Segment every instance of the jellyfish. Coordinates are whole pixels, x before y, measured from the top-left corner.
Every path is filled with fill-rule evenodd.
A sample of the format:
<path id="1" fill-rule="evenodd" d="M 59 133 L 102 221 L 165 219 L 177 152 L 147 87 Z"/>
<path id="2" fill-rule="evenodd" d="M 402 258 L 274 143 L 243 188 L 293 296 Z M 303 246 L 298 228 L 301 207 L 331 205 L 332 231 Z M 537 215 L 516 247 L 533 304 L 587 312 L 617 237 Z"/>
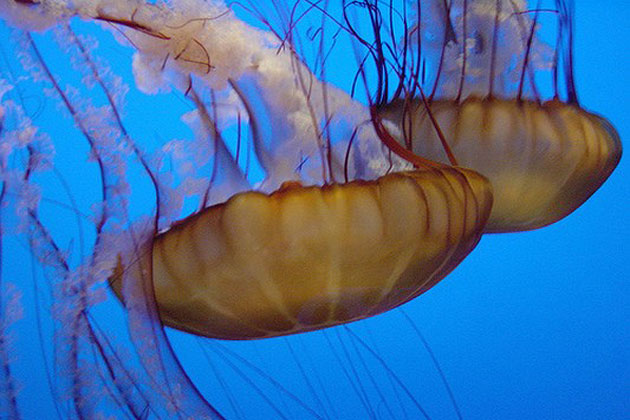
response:
<path id="1" fill-rule="evenodd" d="M 375 350 L 401 352 L 392 343 L 371 341 L 373 329 L 349 329 L 346 338 L 324 329 L 321 336 L 332 343 L 330 356 L 353 360 L 341 369 L 333 362 L 321 378 L 331 390 L 340 381 L 349 388 L 343 392 L 313 392 L 314 407 L 287 407 L 287 390 L 272 386 L 284 398 L 269 416 L 259 405 L 242 414 L 257 388 L 240 389 L 221 404 L 214 402 L 225 378 L 210 386 L 205 382 L 217 359 L 245 364 L 220 342 L 207 365 L 179 357 L 183 347 L 195 347 L 194 333 L 242 339 L 244 329 L 216 321 L 212 331 L 202 332 L 194 316 L 207 305 L 191 292 L 172 288 L 181 271 L 195 268 L 180 257 L 172 261 L 168 257 L 183 237 L 194 237 L 204 225 L 211 238 L 233 234 L 233 239 L 252 244 L 244 263 L 220 261 L 228 241 L 197 245 L 225 270 L 294 270 L 299 277 L 310 276 L 316 267 L 275 267 L 255 247 L 272 233 L 258 230 L 260 220 L 276 221 L 282 207 L 291 205 L 299 235 L 316 224 L 319 234 L 335 216 L 350 229 L 358 217 L 341 217 L 361 199 L 360 213 L 376 207 L 405 210 L 423 201 L 413 195 L 389 194 L 404 188 L 436 199 L 434 206 L 469 209 L 471 218 L 458 219 L 444 240 L 460 244 L 445 251 L 436 248 L 435 276 L 414 289 L 404 287 L 383 307 L 374 306 L 370 314 L 353 312 L 372 296 L 350 293 L 335 318 L 321 316 L 321 308 L 334 312 L 325 295 L 296 315 L 252 320 L 262 324 L 248 338 L 314 329 L 371 315 L 399 304 L 426 289 L 443 276 L 475 245 L 489 209 L 486 180 L 472 171 L 399 158 L 374 130 L 378 130 L 366 106 L 326 81 L 322 68 L 301 55 L 298 25 L 307 19 L 295 10 L 287 33 L 268 20 L 273 13 L 250 8 L 262 30 L 251 29 L 220 4 L 190 1 L 171 2 L 169 7 L 138 2 L 18 2 L 1 5 L 2 15 L 11 25 L 36 29 L 54 24 L 64 60 L 55 59 L 49 33 L 15 34 L 14 42 L 23 53 L 3 73 L 3 137 L 6 141 L 4 171 L 2 236 L 29 250 L 41 275 L 34 286 L 52 291 L 39 312 L 50 311 L 54 352 L 21 345 L 18 360 L 29 348 L 48 359 L 40 377 L 42 386 L 51 389 L 58 417 L 93 417 L 101 413 L 144 418 L 217 418 L 234 412 L 234 417 L 347 417 L 361 408 L 370 417 L 432 416 L 421 407 L 406 407 L 400 400 L 420 399 L 419 392 L 408 392 L 398 382 L 404 373 L 413 383 L 420 376 L 409 359 L 396 372 L 388 368 Z M 128 63 L 117 63 L 121 48 L 110 42 L 98 49 L 93 40 L 75 34 L 76 28 L 99 21 L 134 52 L 131 89 L 115 73 L 125 73 Z M 34 388 L 22 389 L 10 345 L 3 345 L 3 403 L 18 415 L 28 409 L 21 399 Z M 324 353 L 324 348 L 309 349 L 299 341 L 288 341 L 289 353 L 280 353 L 269 338 L 277 378 L 291 361 Z M 91 163 L 64 178 L 55 171 L 63 164 L 65 148 L 83 149 Z M 3 290 L 4 332 L 20 325 L 19 295 Z M 61 131 L 37 129 L 39 111 L 48 101 L 59 105 Z M 162 124 L 170 114 L 183 115 L 178 130 L 189 130 L 190 139 Z M 298 369 L 310 388 L 322 388 L 315 373 Z M 77 233 L 56 225 L 62 218 L 76 219 Z M 397 318 L 384 328 L 399 331 L 407 321 Z M 342 412 L 342 400 L 355 398 L 359 405 Z M 309 41 L 317 40 L 326 29 L 305 31 Z M 87 197 L 77 193 L 83 181 L 91 187 Z M 399 254 L 387 257 L 404 273 Z M 163 323 L 193 333 L 182 334 L 163 328 Z M 456 236 L 466 229 L 474 230 L 467 241 Z M 110 285 L 123 299 L 125 311 L 111 293 Z M 149 106 L 168 95 L 167 106 Z M 324 57 L 325 45 L 317 46 L 315 57 Z M 65 25 L 76 14 L 86 21 Z M 23 65 L 27 80 L 13 70 Z M 65 65 L 71 70 L 63 79 L 58 76 Z M 367 258 L 359 269 L 372 271 Z M 278 10 L 280 22 L 291 13 Z M 98 56 L 108 50 L 108 64 Z M 178 348 L 175 338 L 189 340 Z M 158 124 L 149 139 L 145 131 Z M 359 231 L 367 243 L 370 231 Z M 413 354 L 419 349 L 413 345 L 405 351 Z M 399 240 L 410 233 L 401 228 Z M 36 85 L 40 96 L 29 95 Z M 318 269 L 336 269 L 333 263 Z M 387 195 L 388 201 L 371 201 Z"/>
<path id="2" fill-rule="evenodd" d="M 437 171 L 419 171 L 389 174 L 374 181 L 359 181 L 343 184 L 304 187 L 291 183 L 268 195 L 255 192 L 240 194 L 172 226 L 152 240 L 152 282 L 162 322 L 169 326 L 207 337 L 230 339 L 248 339 L 290 334 L 328 327 L 374 315 L 400 305 L 427 290 L 454 268 L 477 243 L 491 207 L 491 192 L 486 180 L 473 172 L 444 169 Z"/>
<path id="3" fill-rule="evenodd" d="M 395 53 L 386 61 L 377 61 L 383 72 L 396 73 L 400 80 L 395 92 L 388 96 L 383 81 L 376 106 L 379 117 L 392 126 L 391 135 L 414 154 L 475 169 L 489 178 L 495 190 L 495 203 L 485 232 L 508 232 L 535 229 L 554 223 L 571 213 L 592 195 L 610 175 L 621 158 L 621 143 L 617 131 L 606 119 L 580 107 L 573 72 L 573 6 L 569 2 L 557 1 L 553 8 L 542 7 L 541 2 L 528 6 L 525 1 L 462 1 L 449 2 L 422 2 L 409 12 L 417 16 L 417 23 L 409 29 L 405 40 L 413 53 Z M 550 24 L 556 19 L 557 32 L 554 46 L 550 47 L 539 33 L 544 14 L 552 15 L 544 23 Z M 438 30 L 433 24 L 436 20 L 444 23 Z"/>
<path id="4" fill-rule="evenodd" d="M 425 291 L 451 271 L 477 244 L 492 202 L 491 187 L 484 178 L 468 170 L 442 166 L 430 162 L 412 172 L 394 170 L 395 162 L 369 130 L 359 134 L 355 144 L 336 137 L 347 129 L 336 129 L 340 103 L 352 103 L 350 98 L 311 79 L 309 90 L 285 93 L 276 86 L 296 74 L 308 78 L 308 69 L 302 70 L 290 53 L 279 54 L 264 43 L 264 38 L 215 4 L 201 13 L 209 18 L 199 19 L 199 6 L 189 15 L 185 2 L 171 10 L 148 4 L 133 4 L 115 9 L 68 6 L 62 14 L 91 14 L 91 18 L 131 29 L 125 36 L 138 50 L 133 66 L 138 84 L 148 91 L 172 80 L 193 99 L 202 133 L 213 137 L 212 165 L 197 213 L 161 231 L 164 188 L 118 119 L 119 133 L 135 152 L 154 183 L 158 211 L 151 232 L 130 232 L 130 251 L 118 250 L 119 272 L 110 282 L 125 301 L 126 282 L 150 282 L 139 294 L 154 294 L 161 320 L 167 325 L 209 337 L 241 339 L 289 334 L 327 327 L 377 314 L 400 305 Z M 270 111 L 285 118 L 283 134 L 277 131 L 272 118 L 273 139 L 267 141 L 263 133 L 253 129 L 251 146 L 266 175 L 257 188 L 271 194 L 241 193 L 221 202 L 224 196 L 253 188 L 226 145 L 216 119 L 227 117 L 211 114 L 198 91 L 206 84 L 212 89 L 236 93 L 245 112 L 254 100 L 262 100 Z M 84 129 L 88 141 L 99 161 L 111 146 Z M 251 44 L 215 41 L 218 32 L 242 33 L 251 39 Z M 227 49 L 236 59 L 227 77 L 219 64 L 213 64 Z M 32 42 L 35 57 L 55 88 L 57 84 Z M 92 77 L 102 83 L 102 73 L 85 52 L 88 68 L 92 67 Z M 108 209 L 103 209 L 98 226 L 107 224 Z M 251 126 L 259 127 L 258 117 L 248 113 Z M 71 110 L 70 99 L 59 89 L 58 93 Z M 369 159 L 378 159 L 380 166 L 369 168 Z M 80 40 L 76 39 L 78 50 L 85 51 Z M 78 126 L 85 124 L 75 113 Z M 35 6 L 34 14 L 46 8 Z M 102 174 L 105 185 L 111 177 Z M 111 90 L 103 86 L 109 99 Z M 314 183 L 303 187 L 299 182 Z"/>
<path id="5" fill-rule="evenodd" d="M 100 204 L 94 210 L 94 253 L 74 267 L 32 202 L 22 206 L 33 253 L 58 281 L 59 314 L 54 320 L 62 325 L 55 356 L 70 373 L 60 391 L 70 395 L 73 415 L 93 418 L 104 406 L 119 405 L 135 417 L 164 410 L 195 417 L 221 418 L 183 371 L 163 329 L 163 324 L 213 338 L 246 339 L 299 333 L 361 319 L 392 309 L 424 292 L 449 273 L 478 243 L 493 200 L 488 180 L 472 171 L 428 162 L 415 169 L 391 155 L 368 125 L 362 130 L 357 121 L 365 110 L 346 94 L 316 79 L 292 51 L 282 52 L 272 34 L 248 26 L 223 5 L 184 1 L 169 6 L 137 2 L 73 3 L 9 3 L 3 12 L 12 23 L 39 30 L 53 24 L 85 82 L 101 90 L 103 106 L 62 86 L 30 32 L 21 35 L 23 67 L 48 86 L 86 142 L 101 181 Z M 132 65 L 137 86 L 147 94 L 173 86 L 189 97 L 194 109 L 184 117 L 197 138 L 192 142 L 174 141 L 153 156 L 139 147 L 120 115 L 124 92 L 117 78 L 92 55 L 93 46 L 75 33 L 66 21 L 75 16 L 112 25 L 137 51 Z M 99 285 L 110 284 L 124 303 L 133 340 L 146 381 L 141 385 L 90 316 L 98 301 Z M 9 100 L 6 108 L 15 110 L 15 126 L 27 127 L 6 132 L 10 154 L 26 154 L 26 160 L 8 166 L 20 180 L 6 184 L 13 195 L 40 169 L 32 160 L 51 161 L 35 136 L 23 138 L 22 132 L 37 131 Z M 129 156 L 150 181 L 155 197 L 154 215 L 131 222 L 125 196 Z M 87 372 L 106 366 L 105 376 L 113 383 L 105 394 L 95 399 Z M 254 155 L 264 175 L 254 186 L 239 161 L 242 152 Z M 249 121 L 251 140 L 238 133 L 236 150 L 231 152 L 223 134 L 232 126 L 241 129 L 241 118 Z M 197 210 L 183 220 L 175 223 L 187 198 L 196 201 Z M 86 361 L 85 348 L 91 342 L 98 343 L 99 354 Z M 250 111 L 257 100 L 270 115 L 266 120 Z M 284 91 L 280 87 L 295 77 L 294 88 Z M 226 32 L 242 38 L 221 39 Z M 167 157 L 174 170 L 165 170 Z"/>

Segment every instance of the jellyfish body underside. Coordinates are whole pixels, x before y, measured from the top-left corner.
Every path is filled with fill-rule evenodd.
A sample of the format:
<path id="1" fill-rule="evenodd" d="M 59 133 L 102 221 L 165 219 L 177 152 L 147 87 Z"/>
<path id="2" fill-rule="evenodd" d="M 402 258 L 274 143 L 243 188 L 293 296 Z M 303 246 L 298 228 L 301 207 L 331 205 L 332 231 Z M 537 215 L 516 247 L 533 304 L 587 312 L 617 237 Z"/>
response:
<path id="1" fill-rule="evenodd" d="M 251 339 L 285 335 L 320 329 L 365 318 L 399 306 L 427 290 L 448 274 L 478 243 L 492 205 L 491 186 L 485 178 L 470 170 L 446 167 L 385 175 L 375 181 L 357 181 L 320 187 L 286 186 L 269 195 L 253 192 L 238 194 L 225 202 L 206 209 L 176 224 L 154 239 L 152 250 L 152 280 L 161 319 L 165 325 L 203 336 L 226 339 Z"/>
<path id="2" fill-rule="evenodd" d="M 471 97 L 461 101 L 447 99 L 433 101 L 428 105 L 459 165 L 478 171 L 488 178 L 493 186 L 495 201 L 485 232 L 505 232 L 524 231 L 542 227 L 562 219 L 580 206 L 599 188 L 612 172 L 621 158 L 621 143 L 615 128 L 604 118 L 583 110 L 579 106 L 554 100 L 543 103 L 524 100 Z M 405 138 L 411 142 L 411 149 L 417 155 L 437 161 L 449 162 L 424 104 L 418 100 L 393 102 L 380 110 L 383 119 L 400 128 L 396 138 L 403 144 Z"/>

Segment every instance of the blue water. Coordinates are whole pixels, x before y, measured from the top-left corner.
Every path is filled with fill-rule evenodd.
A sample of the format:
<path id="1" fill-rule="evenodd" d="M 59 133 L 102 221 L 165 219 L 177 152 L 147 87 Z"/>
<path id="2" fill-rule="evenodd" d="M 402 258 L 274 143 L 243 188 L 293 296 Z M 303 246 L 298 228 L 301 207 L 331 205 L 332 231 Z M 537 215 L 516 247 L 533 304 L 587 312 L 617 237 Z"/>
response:
<path id="1" fill-rule="evenodd" d="M 630 165 L 624 156 L 615 172 L 594 196 L 567 218 L 551 226 L 533 232 L 484 236 L 479 246 L 446 280 L 403 308 L 428 341 L 443 370 L 464 419 L 630 419 L 630 356 L 629 309 L 630 251 L 626 247 L 630 232 Z M 349 326 L 381 357 L 377 359 L 343 328 L 296 337 L 225 345 L 290 389 L 321 415 L 333 418 L 423 418 L 390 374 L 384 373 L 381 359 L 408 388 L 432 419 L 456 418 L 455 409 L 424 346 L 398 309 L 377 318 Z M 581 106 L 605 116 L 614 124 L 624 142 L 630 137 L 628 113 L 630 54 L 630 3 L 624 0 L 598 2 L 576 1 L 575 73 Z M 169 331 L 176 353 L 205 397 L 229 418 L 278 418 L 282 412 L 287 418 L 308 418 L 307 414 L 245 364 L 235 360 L 250 380 L 260 385 L 265 396 L 278 404 L 276 412 L 230 367 L 213 342 L 207 343 L 181 333 Z M 32 260 L 25 241 L 5 241 L 2 281 L 14 283 L 23 294 L 24 317 L 12 327 L 11 364 L 19 386 L 18 403 L 23 418 L 54 418 L 52 399 L 46 379 L 33 313 Z M 73 172 L 74 160 L 84 161 L 87 147 L 68 122 L 59 118 L 55 104 L 30 90 L 26 98 L 38 124 L 47 127 L 57 149 L 57 164 L 68 179 L 69 187 L 80 208 L 93 200 L 98 179 L 93 172 Z M 163 116 L 145 112 L 132 93 L 127 104 L 128 115 L 137 116 L 133 131 L 157 142 L 181 135 L 182 126 L 163 126 Z M 60 235 L 63 246 L 79 250 L 75 216 L 49 203 L 43 205 L 45 221 Z M 127 49 L 106 40 L 104 51 L 131 85 Z M 0 63 L 2 73 L 18 65 L 7 41 L 0 41 L 5 56 Z M 175 93 L 166 99 L 178 113 L 189 108 Z M 353 377 L 355 368 L 365 390 L 356 392 L 345 375 Z M 354 362 L 341 368 L 336 358 L 344 359 L 346 352 Z M 65 192 L 46 198 L 67 202 Z M 1 22 L 0 40 L 6 36 L 6 28 Z M 113 322 L 120 322 L 120 313 L 112 312 Z M 38 39 L 47 55 L 45 36 Z M 375 392 L 374 382 L 380 384 L 381 394 Z M 46 341 L 49 363 L 51 343 Z M 44 282 L 41 271 L 33 275 Z M 363 392 L 370 403 L 361 403 Z M 42 311 L 48 310 L 45 296 Z M 217 380 L 215 369 L 222 372 Z"/>

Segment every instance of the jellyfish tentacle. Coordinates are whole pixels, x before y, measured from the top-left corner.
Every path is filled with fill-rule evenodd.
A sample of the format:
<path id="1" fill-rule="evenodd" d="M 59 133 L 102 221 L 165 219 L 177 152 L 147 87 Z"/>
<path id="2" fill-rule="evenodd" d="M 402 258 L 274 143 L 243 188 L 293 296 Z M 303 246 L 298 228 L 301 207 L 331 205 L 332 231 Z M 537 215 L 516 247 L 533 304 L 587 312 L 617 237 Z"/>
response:
<path id="1" fill-rule="evenodd" d="M 7 331 L 10 326 L 11 312 L 15 308 L 11 308 L 11 302 L 6 300 L 8 293 L 4 291 L 8 288 L 5 282 L 2 274 L 2 270 L 0 270 L 0 304 L 0 397 L 2 401 L 0 405 L 5 413 L 11 418 L 20 419 L 21 417 L 17 404 L 17 393 L 14 376 L 9 361 L 8 338 L 11 334 Z M 2 211 L 0 211 L 0 268 L 4 260 L 4 229 L 2 217 Z M 5 206 L 5 196 L 8 186 L 7 181 L 3 180 L 0 186 L 0 209 Z M 0 104 L 0 137 L 2 134 L 2 126 L 4 110 Z M 0 177 L 4 178 L 5 168 L 4 162 L 0 159 Z"/>
<path id="2" fill-rule="evenodd" d="M 433 364 L 434 365 L 446 390 L 456 415 L 459 420 L 463 419 L 459 405 L 457 402 L 449 382 L 432 348 L 417 325 L 404 309 L 400 308 L 399 311 L 414 331 L 420 340 L 424 348 L 429 355 Z"/>
<path id="3" fill-rule="evenodd" d="M 245 380 L 249 380 L 248 375 L 245 374 L 236 364 L 228 362 L 228 357 L 237 361 L 248 368 L 274 387 L 278 391 L 289 399 L 293 401 L 311 416 L 318 419 L 323 418 L 320 414 L 303 401 L 296 395 L 292 391 L 288 389 L 270 375 L 245 358 L 241 356 L 218 341 L 214 341 L 212 347 L 214 352 L 221 354 L 224 359 L 230 366 L 234 370 L 238 372 L 239 376 L 243 377 Z M 272 401 L 268 401 L 270 405 L 274 406 L 274 410 L 278 411 Z M 254 386 L 254 387 L 258 393 L 262 393 L 259 387 Z M 267 397 L 260 395 L 265 399 Z"/>
<path id="4" fill-rule="evenodd" d="M 90 381 L 82 373 L 85 367 L 79 366 L 79 354 L 82 350 L 83 343 L 79 337 L 90 336 L 85 332 L 89 325 L 89 320 L 85 317 L 89 306 L 86 299 L 85 281 L 90 279 L 91 275 L 87 276 L 81 272 L 73 273 L 63 259 L 57 266 L 64 271 L 61 288 L 70 293 L 79 295 L 74 297 L 67 294 L 62 297 L 62 302 L 69 303 L 79 303 L 71 312 L 70 316 L 69 339 L 71 350 L 67 355 L 70 359 L 69 369 L 74 373 L 70 376 L 74 407 L 79 418 L 91 417 L 95 406 L 93 402 L 88 403 L 88 396 L 84 391 L 91 389 L 85 385 Z M 41 57 L 36 46 L 30 37 L 28 39 L 38 62 L 69 111 L 76 125 L 88 140 L 94 152 L 101 171 L 103 200 L 108 203 L 107 191 L 112 184 L 103 168 L 103 160 L 93 138 L 85 127 L 83 118 L 68 98 L 63 92 Z M 46 234 L 44 228 L 38 221 L 36 216 L 31 216 L 32 222 L 39 230 L 43 240 L 59 252 L 52 238 Z M 101 239 L 102 228 L 109 215 L 105 206 L 96 225 L 97 231 L 96 245 L 97 249 Z M 207 415 L 208 410 L 213 410 L 206 402 L 195 409 L 200 414 Z M 78 39 L 76 43 L 85 56 L 86 62 L 90 63 L 90 59 Z M 144 167 L 148 168 L 146 162 L 138 149 L 134 148 Z M 90 66 L 91 70 L 97 80 L 101 82 L 100 76 L 94 66 Z M 121 131 L 125 136 L 127 141 L 131 142 L 124 128 L 121 123 Z M 97 255 L 95 253 L 88 265 L 92 266 Z M 116 112 L 116 107 L 111 101 L 111 96 L 108 94 L 112 109 Z M 78 291 L 76 283 L 75 273 L 79 276 Z M 221 418 L 216 411 L 212 416 L 216 418 Z M 117 389 L 125 395 L 126 391 L 119 387 Z M 168 368 L 171 375 L 175 372 L 172 368 Z M 167 386 L 157 389 L 169 389 L 167 379 Z M 100 83 L 104 90 L 109 93 L 104 85 Z M 38 250 L 38 245 L 34 245 L 33 249 Z M 103 150 L 111 150 L 105 146 Z M 188 381 L 189 388 L 193 385 Z M 80 266 L 78 270 L 86 269 Z M 125 397 L 126 402 L 130 399 Z M 110 363 L 105 359 L 106 364 Z M 188 399 L 188 404 L 192 401 Z"/>
<path id="5" fill-rule="evenodd" d="M 348 327 L 344 327 L 353 340 L 357 342 L 379 362 L 393 379 L 399 385 L 403 391 L 410 399 L 425 419 L 430 420 L 430 417 L 427 412 L 424 408 L 417 400 L 411 392 L 405 385 L 399 377 L 387 366 L 387 364 L 380 355 L 377 354 L 363 339 L 350 329 Z"/>

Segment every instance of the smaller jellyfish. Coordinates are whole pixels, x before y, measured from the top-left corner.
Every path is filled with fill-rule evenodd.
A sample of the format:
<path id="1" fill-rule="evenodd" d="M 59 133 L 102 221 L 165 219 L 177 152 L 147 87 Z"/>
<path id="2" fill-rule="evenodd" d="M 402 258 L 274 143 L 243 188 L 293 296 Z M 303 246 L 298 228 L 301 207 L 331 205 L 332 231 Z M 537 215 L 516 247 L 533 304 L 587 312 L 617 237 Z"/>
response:
<path id="1" fill-rule="evenodd" d="M 414 154 L 438 161 L 471 168 L 488 177 L 494 188 L 494 206 L 485 232 L 507 232 L 531 230 L 551 224 L 570 214 L 592 195 L 610 175 L 620 160 L 622 147 L 617 132 L 607 120 L 580 107 L 573 77 L 573 6 L 562 0 L 557 0 L 554 8 L 544 8 L 539 1 L 534 9 L 524 1 L 488 0 L 457 0 L 452 2 L 432 1 L 418 3 L 404 40 L 408 52 L 378 62 L 382 72 L 391 72 L 400 79 L 396 92 L 389 97 L 380 84 L 376 104 L 377 113 L 393 138 Z M 557 22 L 556 46 L 552 49 L 540 36 L 542 15 L 551 15 Z M 551 84 L 553 93 L 548 100 L 542 92 Z M 442 29 L 435 29 L 434 21 L 443 21 Z"/>

